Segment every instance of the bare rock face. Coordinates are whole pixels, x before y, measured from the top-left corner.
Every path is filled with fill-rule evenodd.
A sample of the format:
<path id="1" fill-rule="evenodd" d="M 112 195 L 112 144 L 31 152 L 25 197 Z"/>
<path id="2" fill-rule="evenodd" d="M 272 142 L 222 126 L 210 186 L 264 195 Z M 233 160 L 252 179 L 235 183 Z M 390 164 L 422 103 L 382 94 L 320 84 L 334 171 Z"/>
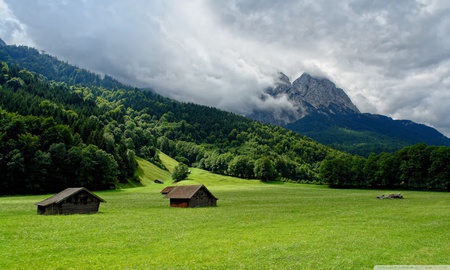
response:
<path id="1" fill-rule="evenodd" d="M 292 85 L 292 90 L 290 94 L 290 99 L 294 101 L 304 101 L 310 103 L 314 108 L 336 114 L 360 113 L 356 106 L 352 103 L 350 99 L 342 89 L 336 87 L 334 83 L 327 79 L 314 78 L 304 72 L 301 77 L 294 81 Z"/>
<path id="2" fill-rule="evenodd" d="M 280 95 L 288 93 L 292 87 L 292 83 L 290 81 L 289 77 L 284 74 L 280 72 L 278 78 L 275 82 L 275 84 L 273 88 L 266 88 L 265 93 L 273 97 L 276 97 Z"/>
<path id="3" fill-rule="evenodd" d="M 254 110 L 249 117 L 263 122 L 279 125 L 285 125 L 296 121 L 311 113 L 338 114 L 356 114 L 360 113 L 356 106 L 352 102 L 342 89 L 336 87 L 334 83 L 327 79 L 315 78 L 306 73 L 302 74 L 300 78 L 291 83 L 289 78 L 283 73 L 279 73 L 273 87 L 265 89 L 261 94 L 260 98 L 262 102 L 260 107 Z"/>
<path id="4" fill-rule="evenodd" d="M 0 47 L 4 46 L 8 46 L 7 45 L 0 37 Z"/>

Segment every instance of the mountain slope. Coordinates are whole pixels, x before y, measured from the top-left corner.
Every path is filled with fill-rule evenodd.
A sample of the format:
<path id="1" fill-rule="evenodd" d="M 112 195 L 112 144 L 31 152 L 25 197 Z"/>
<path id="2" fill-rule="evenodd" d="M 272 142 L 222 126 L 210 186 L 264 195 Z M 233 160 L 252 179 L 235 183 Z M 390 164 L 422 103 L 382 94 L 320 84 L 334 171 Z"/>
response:
<path id="1" fill-rule="evenodd" d="M 407 188 L 431 190 L 450 190 L 450 147 L 436 147 L 419 144 L 404 148 L 394 154 L 383 153 L 365 158 L 337 151 L 287 129 L 254 121 L 244 117 L 209 107 L 174 101 L 151 92 L 116 84 L 113 88 L 99 81 L 89 83 L 88 79 L 97 75 L 62 62 L 48 60 L 47 56 L 31 48 L 7 46 L 6 54 L 3 45 L 0 49 L 0 56 L 12 62 L 0 62 L 0 195 L 40 193 L 53 193 L 70 186 L 84 186 L 90 189 L 113 188 L 117 185 L 136 186 L 135 179 L 142 176 L 146 182 L 157 174 L 144 175 L 137 169 L 136 154 L 164 170 L 164 155 L 159 156 L 160 150 L 179 162 L 218 174 L 248 179 L 275 180 L 306 183 L 327 183 L 331 186 L 373 188 Z M 344 115 L 335 108 L 325 101 L 323 110 L 317 116 Z M 61 68 L 74 71 L 68 76 L 49 80 L 53 73 L 62 75 Z M 158 171 L 158 177 L 169 179 L 168 172 Z M 223 177 L 210 175 L 210 181 L 223 181 Z M 190 177 L 197 177 L 200 170 L 192 170 Z M 22 68 L 21 64 L 29 64 L 30 70 Z M 37 73 L 32 67 L 38 68 L 45 73 Z M 88 84 L 75 83 L 78 79 Z M 347 115 L 359 115 L 350 111 Z M 316 107 L 308 103 L 311 109 Z"/>
<path id="2" fill-rule="evenodd" d="M 375 153 L 388 152 L 393 153 L 404 147 L 420 143 L 424 143 L 428 145 L 449 146 L 450 140 L 433 128 L 406 120 L 394 120 L 388 117 L 381 115 L 362 113 L 364 114 L 335 115 L 313 114 L 307 116 L 292 123 L 287 124 L 286 127 L 301 134 L 304 134 L 320 142 L 338 149 L 346 151 L 355 154 L 366 156 L 371 153 Z"/>
<path id="3" fill-rule="evenodd" d="M 285 100 L 274 104 L 283 104 L 283 106 L 274 106 L 257 109 L 248 117 L 264 122 L 284 126 L 294 131 L 312 138 L 321 143 L 355 154 L 367 156 L 371 153 L 394 152 L 406 146 L 418 143 L 424 143 L 428 145 L 435 145 L 450 146 L 450 140 L 433 128 L 406 120 L 394 120 L 385 116 L 366 113 L 361 113 L 342 89 L 336 87 L 334 83 L 326 79 L 313 77 L 308 74 L 304 74 L 292 83 L 286 75 L 280 73 L 274 87 L 266 89 L 261 95 L 261 100 L 268 103 L 272 100 Z"/>
<path id="4" fill-rule="evenodd" d="M 0 59 L 5 59 L 0 66 L 0 194 L 53 193 L 69 186 L 84 186 L 91 189 L 111 188 L 118 183 L 126 183 L 135 180 L 136 154 L 163 168 L 157 149 L 181 162 L 216 173 L 244 178 L 271 180 L 283 178 L 293 181 L 319 181 L 319 165 L 328 155 L 336 155 L 337 151 L 284 128 L 263 124 L 244 117 L 217 109 L 190 103 L 183 103 L 163 97 L 152 92 L 125 86 L 112 79 L 106 81 L 99 76 L 27 47 L 19 46 L 0 46 Z"/>

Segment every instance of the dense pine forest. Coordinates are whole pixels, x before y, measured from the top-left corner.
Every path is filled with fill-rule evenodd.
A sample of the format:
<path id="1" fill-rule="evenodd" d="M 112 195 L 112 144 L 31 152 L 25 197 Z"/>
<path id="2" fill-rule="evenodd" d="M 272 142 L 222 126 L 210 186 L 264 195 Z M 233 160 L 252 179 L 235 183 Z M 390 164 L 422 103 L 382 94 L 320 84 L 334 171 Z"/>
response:
<path id="1" fill-rule="evenodd" d="M 159 150 L 189 166 L 201 168 L 215 173 L 265 181 L 283 181 L 309 183 L 323 183 L 338 187 L 389 187 L 446 190 L 450 189 L 450 147 L 409 146 L 393 154 L 384 153 L 363 158 L 335 150 L 284 128 L 260 123 L 241 116 L 205 106 L 179 102 L 160 96 L 149 90 L 143 90 L 124 85 L 109 76 L 101 76 L 68 64 L 32 48 L 21 46 L 0 46 L 1 71 L 0 76 L 0 194 L 27 194 L 56 192 L 70 186 L 84 186 L 93 190 L 114 188 L 117 183 L 126 183 L 137 180 L 134 175 L 137 165 L 135 157 L 140 156 L 163 168 L 158 156 Z"/>

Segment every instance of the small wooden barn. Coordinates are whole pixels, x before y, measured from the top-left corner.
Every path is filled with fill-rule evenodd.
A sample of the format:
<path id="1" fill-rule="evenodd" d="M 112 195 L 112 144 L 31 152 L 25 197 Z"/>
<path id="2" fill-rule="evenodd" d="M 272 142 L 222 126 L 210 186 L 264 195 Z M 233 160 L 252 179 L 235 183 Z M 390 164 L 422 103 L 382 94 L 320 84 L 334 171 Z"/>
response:
<path id="1" fill-rule="evenodd" d="M 203 185 L 190 185 L 186 186 L 171 186 L 167 187 L 160 192 L 166 195 L 165 198 L 170 198 L 170 207 L 180 207 L 184 208 L 191 207 L 201 207 L 216 206 L 218 198 L 217 198 Z"/>
<path id="2" fill-rule="evenodd" d="M 100 202 L 106 202 L 104 200 L 83 187 L 79 187 L 77 188 L 68 188 L 53 196 L 35 204 L 37 207 L 37 213 L 43 215 L 73 214 L 84 214 L 97 213 L 99 208 Z"/>

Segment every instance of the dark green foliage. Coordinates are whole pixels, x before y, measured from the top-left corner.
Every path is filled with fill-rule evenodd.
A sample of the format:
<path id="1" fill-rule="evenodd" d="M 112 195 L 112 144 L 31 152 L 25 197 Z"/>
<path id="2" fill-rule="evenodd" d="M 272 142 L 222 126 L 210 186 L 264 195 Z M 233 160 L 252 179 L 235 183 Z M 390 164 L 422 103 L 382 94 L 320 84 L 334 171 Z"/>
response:
<path id="1" fill-rule="evenodd" d="M 86 86 L 96 87 L 115 88 L 124 88 L 129 89 L 129 86 L 125 86 L 110 76 L 106 75 L 103 78 L 99 75 L 58 60 L 57 58 L 47 54 L 41 53 L 36 49 L 25 46 L 0 46 L 0 61 L 6 62 L 10 65 L 16 65 L 36 73 L 50 81 L 52 80 L 56 81 L 63 82 L 69 85 L 74 85 L 78 84 Z"/>
<path id="2" fill-rule="evenodd" d="M 255 164 L 254 160 L 247 156 L 236 156 L 229 162 L 228 167 L 228 173 L 229 175 L 241 178 L 247 178 L 249 179 L 255 177 L 254 170 Z"/>
<path id="3" fill-rule="evenodd" d="M 387 153 L 375 154 L 371 154 L 368 158 L 364 158 L 343 154 L 328 158 L 322 162 L 320 169 L 320 173 L 323 180 L 334 187 L 373 188 L 396 188 L 426 190 L 450 190 L 450 180 L 449 176 L 450 168 L 450 147 L 443 147 L 427 146 L 424 144 L 417 144 L 417 145 L 406 147 L 402 149 L 394 154 Z"/>
<path id="4" fill-rule="evenodd" d="M 183 163 L 179 163 L 177 166 L 176 165 L 172 174 L 172 179 L 176 182 L 186 179 L 188 175 L 189 171 L 189 170 L 188 166 Z"/>
<path id="5" fill-rule="evenodd" d="M 255 161 L 254 170 L 254 175 L 259 179 L 266 182 L 272 180 L 276 180 L 277 176 L 277 173 L 274 164 L 270 158 L 266 157 L 262 157 Z"/>
<path id="6" fill-rule="evenodd" d="M 35 193 L 46 192 L 56 192 L 69 186 L 85 186 L 92 189 L 104 189 L 116 185 L 118 172 L 117 164 L 113 156 L 93 145 L 88 145 L 81 143 L 75 139 L 71 129 L 67 125 L 58 124 L 51 117 L 47 118 L 32 116 L 22 116 L 16 113 L 9 113 L 0 108 L 0 176 L 1 194 Z"/>
<path id="7" fill-rule="evenodd" d="M 69 86 L 60 83 L 42 81 L 39 77 L 28 71 L 2 63 L 3 76 L 14 79 L 5 80 L 0 87 L 0 110 L 2 108 L 0 134 L 0 147 L 2 172 L 0 176 L 3 194 L 54 192 L 69 186 L 85 186 L 92 189 L 101 189 L 114 187 L 116 181 L 125 182 L 133 178 L 137 164 L 135 160 L 134 148 L 130 149 L 125 146 L 127 142 L 122 129 L 116 138 L 112 138 L 106 131 L 104 126 L 110 123 L 114 125 L 113 119 L 103 117 L 108 111 L 107 107 L 100 108 L 93 98 L 92 92 L 100 90 L 78 86 Z M 146 140 L 137 140 L 139 149 L 146 147 L 146 154 L 154 156 L 155 152 L 152 144 L 141 129 L 135 129 Z M 61 143 L 60 152 L 56 153 L 53 149 Z M 15 79 L 17 83 L 10 83 Z"/>

